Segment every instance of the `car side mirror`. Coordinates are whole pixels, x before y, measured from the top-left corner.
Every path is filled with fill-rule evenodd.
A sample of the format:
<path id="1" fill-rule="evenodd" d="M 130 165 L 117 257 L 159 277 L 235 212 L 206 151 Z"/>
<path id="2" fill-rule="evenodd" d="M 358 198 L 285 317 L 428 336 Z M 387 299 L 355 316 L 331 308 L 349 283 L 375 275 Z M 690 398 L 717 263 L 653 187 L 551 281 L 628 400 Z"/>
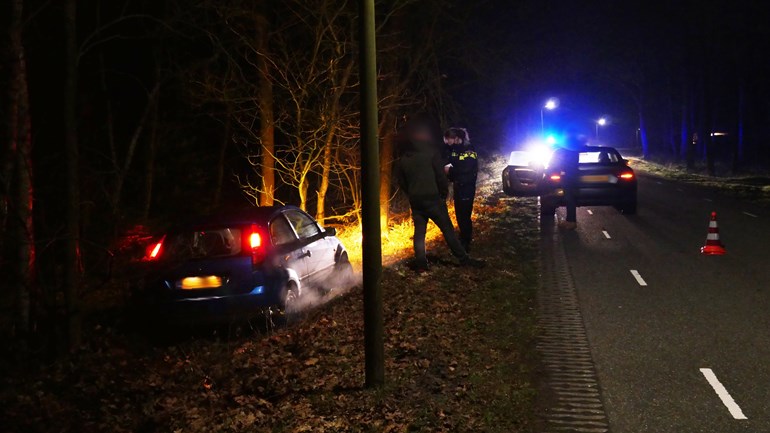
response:
<path id="1" fill-rule="evenodd" d="M 335 227 L 325 227 L 324 229 L 326 236 L 336 236 L 337 232 Z"/>

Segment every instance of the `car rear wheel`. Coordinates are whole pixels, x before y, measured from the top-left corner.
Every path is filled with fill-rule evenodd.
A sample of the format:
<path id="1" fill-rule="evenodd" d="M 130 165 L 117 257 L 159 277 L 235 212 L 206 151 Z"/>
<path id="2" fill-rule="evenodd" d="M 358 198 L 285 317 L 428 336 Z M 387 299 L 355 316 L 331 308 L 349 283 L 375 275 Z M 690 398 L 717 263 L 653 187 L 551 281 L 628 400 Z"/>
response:
<path id="1" fill-rule="evenodd" d="M 298 308 L 297 307 L 299 296 L 299 291 L 296 283 L 292 281 L 286 282 L 286 284 L 281 294 L 281 303 L 280 307 L 284 315 L 285 314 L 291 314 L 296 312 Z"/>

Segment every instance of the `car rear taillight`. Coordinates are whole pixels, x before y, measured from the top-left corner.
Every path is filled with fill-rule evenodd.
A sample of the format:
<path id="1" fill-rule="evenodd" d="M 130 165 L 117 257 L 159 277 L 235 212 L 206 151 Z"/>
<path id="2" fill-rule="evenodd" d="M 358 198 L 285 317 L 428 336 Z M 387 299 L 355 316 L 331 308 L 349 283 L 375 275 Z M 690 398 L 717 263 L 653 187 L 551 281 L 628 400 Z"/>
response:
<path id="1" fill-rule="evenodd" d="M 559 174 L 552 174 L 550 177 L 551 180 L 554 181 L 560 181 L 561 179 L 561 175 Z"/>
<path id="2" fill-rule="evenodd" d="M 163 246 L 163 243 L 165 239 L 165 235 L 164 237 L 160 239 L 157 243 L 151 245 L 147 249 L 145 260 L 152 261 L 157 260 L 160 258 Z"/>
<path id="3" fill-rule="evenodd" d="M 259 233 L 253 232 L 249 235 L 249 240 L 251 248 L 254 249 L 261 247 L 261 237 Z"/>
<path id="4" fill-rule="evenodd" d="M 265 257 L 264 250 L 262 242 L 262 236 L 260 233 L 256 224 L 252 224 L 247 238 L 248 240 L 248 247 L 251 253 L 252 265 L 255 266 L 261 264 Z"/>
<path id="5" fill-rule="evenodd" d="M 620 179 L 627 180 L 631 180 L 634 178 L 634 174 L 631 172 L 624 172 L 619 175 Z"/>

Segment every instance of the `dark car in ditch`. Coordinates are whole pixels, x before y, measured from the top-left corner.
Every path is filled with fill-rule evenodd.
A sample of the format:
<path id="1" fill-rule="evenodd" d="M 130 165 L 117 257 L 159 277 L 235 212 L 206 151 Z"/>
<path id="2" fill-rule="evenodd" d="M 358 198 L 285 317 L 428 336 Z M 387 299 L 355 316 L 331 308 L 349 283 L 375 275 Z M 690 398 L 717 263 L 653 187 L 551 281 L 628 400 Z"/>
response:
<path id="1" fill-rule="evenodd" d="M 337 237 L 335 228 L 323 228 L 308 214 L 293 205 L 272 207 L 259 207 L 244 211 L 218 214 L 174 226 L 150 245 L 145 258 L 143 283 L 135 295 L 136 304 L 148 318 L 176 323 L 200 323 L 254 317 L 268 309 L 284 312 L 289 311 L 309 293 L 320 294 L 349 283 L 353 271 L 345 248 Z"/>

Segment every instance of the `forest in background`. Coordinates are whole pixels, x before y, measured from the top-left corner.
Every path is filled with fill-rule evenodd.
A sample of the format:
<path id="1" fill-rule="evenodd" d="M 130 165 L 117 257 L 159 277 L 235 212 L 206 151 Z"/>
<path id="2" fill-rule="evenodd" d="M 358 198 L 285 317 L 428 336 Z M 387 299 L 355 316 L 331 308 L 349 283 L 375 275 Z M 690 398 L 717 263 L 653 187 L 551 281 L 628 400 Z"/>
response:
<path id="1" fill-rule="evenodd" d="M 1 46 L 0 82 L 4 90 L 0 110 L 2 182 L 0 246 L 3 275 L 0 318 L 1 333 L 22 342 L 39 337 L 50 347 L 77 347 L 80 343 L 84 292 L 119 278 L 109 270 L 128 231 L 145 233 L 188 215 L 239 206 L 289 203 L 298 205 L 326 224 L 357 224 L 360 203 L 358 125 L 357 3 L 327 0 L 61 1 L 11 0 L 0 8 L 0 25 L 6 38 Z M 411 112 L 432 112 L 443 126 L 464 124 L 485 153 L 509 149 L 538 126 L 540 107 L 546 97 L 559 95 L 564 108 L 591 133 L 596 115 L 612 113 L 614 125 L 606 135 L 621 146 L 638 146 L 645 157 L 684 161 L 693 170 L 702 161 L 712 175 L 721 164 L 736 172 L 770 166 L 767 138 L 770 115 L 770 85 L 767 81 L 767 10 L 755 2 L 692 1 L 623 3 L 600 0 L 586 4 L 557 1 L 390 0 L 377 2 L 381 217 L 386 227 L 396 193 L 390 178 L 398 129 Z M 714 138 L 713 131 L 727 131 L 727 138 Z"/>

